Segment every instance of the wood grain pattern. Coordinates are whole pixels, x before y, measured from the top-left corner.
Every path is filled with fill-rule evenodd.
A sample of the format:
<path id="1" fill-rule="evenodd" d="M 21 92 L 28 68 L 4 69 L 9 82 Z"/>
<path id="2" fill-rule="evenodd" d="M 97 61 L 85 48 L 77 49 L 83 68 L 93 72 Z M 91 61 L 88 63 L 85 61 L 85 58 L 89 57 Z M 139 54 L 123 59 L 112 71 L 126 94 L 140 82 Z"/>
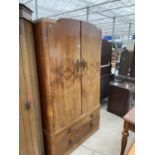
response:
<path id="1" fill-rule="evenodd" d="M 30 155 L 33 154 L 33 150 L 31 138 L 31 131 L 29 119 L 29 114 L 25 109 L 25 104 L 27 100 L 27 96 L 26 91 L 24 77 L 23 66 L 22 62 L 21 47 L 20 50 L 20 59 L 19 64 L 20 62 L 19 67 L 19 84 L 20 88 L 19 89 L 19 103 L 20 101 L 19 108 L 19 127 L 20 125 L 19 129 L 20 133 L 19 131 L 19 138 L 20 144 L 19 149 L 20 155 L 24 154 L 26 155 L 26 154 Z"/>
<path id="2" fill-rule="evenodd" d="M 59 131 L 62 128 L 69 124 L 73 121 L 81 116 L 81 80 L 79 74 L 76 72 L 75 67 L 75 61 L 80 58 L 80 36 L 79 38 L 80 32 L 80 22 L 75 20 L 65 19 L 66 20 L 60 19 L 62 20 L 58 20 L 56 24 L 51 27 L 50 28 L 50 24 L 51 23 L 47 24 L 48 32 L 48 43 L 49 47 L 50 63 L 50 73 L 52 100 L 54 108 L 54 122 L 55 132 Z"/>
<path id="3" fill-rule="evenodd" d="M 95 44 L 90 47 L 98 51 L 92 55 L 88 53 L 89 48 L 84 48 L 84 52 L 86 53 L 84 58 L 88 60 L 88 64 L 90 69 L 88 73 L 84 70 L 84 64 L 82 56 L 83 55 L 82 40 L 82 31 L 81 22 L 77 20 L 69 19 L 61 19 L 56 21 L 48 19 L 41 19 L 34 22 L 34 26 L 36 49 L 37 61 L 39 76 L 39 81 L 41 98 L 43 118 L 44 137 L 45 143 L 46 155 L 61 155 L 68 154 L 72 149 L 76 147 L 91 134 L 98 129 L 98 123 L 94 124 L 93 128 L 89 125 L 87 125 L 86 129 L 82 129 L 87 123 L 99 117 L 99 86 L 100 75 L 99 77 L 100 69 L 100 55 L 101 37 L 100 33 L 97 28 L 88 23 L 89 31 L 86 32 L 89 42 L 83 41 L 84 44 Z M 92 82 L 94 84 L 92 92 L 91 90 L 89 95 L 86 88 L 87 93 L 86 96 L 83 95 L 85 105 L 83 106 L 82 95 L 84 87 L 87 87 L 87 84 L 83 86 L 82 74 L 87 74 L 93 72 L 94 79 L 91 74 L 86 76 L 85 76 L 84 80 L 89 79 L 89 84 Z M 68 141 L 65 141 L 71 136 L 75 141 L 75 145 L 68 145 Z M 95 56 L 95 64 L 93 61 L 93 56 Z M 83 107 L 85 111 L 83 113 Z M 86 29 L 88 27 L 83 27 Z M 97 78 L 95 82 L 95 78 Z M 93 98 L 92 93 L 94 96 Z"/>
<path id="4" fill-rule="evenodd" d="M 32 23 L 22 18 L 20 18 L 20 100 L 20 105 L 23 105 L 20 110 L 22 110 L 21 114 L 23 118 L 23 120 L 27 120 L 27 124 L 25 124 L 25 134 L 29 133 L 29 137 L 31 137 L 26 142 L 28 146 L 27 149 L 32 148 L 30 152 L 27 154 L 32 155 L 40 155 L 44 154 L 44 149 L 42 131 L 41 115 L 40 106 L 39 92 L 38 81 L 36 64 L 35 55 L 34 41 L 33 34 L 33 30 Z M 25 105 L 28 101 L 30 104 L 30 109 L 26 111 Z M 29 128 L 29 131 L 27 131 L 27 128 Z M 21 123 L 21 128 L 23 128 L 22 125 Z M 22 153 L 20 154 L 24 154 L 23 150 Z M 21 99 L 25 96 L 23 100 Z M 25 85 L 25 88 L 22 86 Z M 27 115 L 29 116 L 24 116 Z"/>
<path id="5" fill-rule="evenodd" d="M 99 116 L 99 113 L 100 109 L 98 105 L 97 107 L 96 107 L 91 111 L 87 113 L 86 113 L 80 117 L 78 119 L 74 121 L 68 126 L 64 128 L 59 132 L 55 134 L 55 142 L 60 141 L 62 139 L 64 139 L 68 137 L 68 136 L 73 134 L 88 122 Z"/>
<path id="6" fill-rule="evenodd" d="M 100 75 L 101 47 L 101 33 L 95 26 L 85 22 L 81 22 L 81 33 L 82 59 L 84 59 L 86 62 L 86 66 L 82 71 L 82 113 L 84 113 L 94 108 L 95 106 L 100 104 Z"/>
<path id="7" fill-rule="evenodd" d="M 48 132 L 54 132 L 53 121 L 53 110 L 50 109 L 53 109 L 53 105 L 51 102 L 51 98 L 50 79 L 49 57 L 48 50 L 48 44 L 46 26 L 46 21 L 44 20 L 40 20 L 34 24 L 34 32 L 36 49 L 37 65 L 38 69 L 38 73 L 40 92 L 41 103 L 43 122 L 43 129 L 47 131 Z"/>
<path id="8" fill-rule="evenodd" d="M 56 149 L 57 155 L 68 154 L 67 152 L 71 152 L 69 151 L 71 150 L 75 147 L 77 146 L 86 139 L 86 136 L 89 135 L 90 132 L 94 131 L 98 128 L 99 124 L 99 117 L 96 117 L 96 118 L 88 122 L 78 130 L 72 135 L 70 135 L 66 138 L 64 138 L 57 142 L 56 142 L 55 146 L 56 144 Z"/>
<path id="9" fill-rule="evenodd" d="M 20 109 L 20 118 L 19 122 L 20 126 L 19 133 L 19 145 L 20 143 L 19 148 L 19 154 L 22 155 L 20 154 L 25 155 L 29 155 L 28 150 L 27 144 L 26 141 L 26 137 L 24 124 L 21 111 Z"/>
<path id="10" fill-rule="evenodd" d="M 61 19 L 57 23 L 51 22 L 44 20 L 35 24 L 34 26 L 35 30 L 36 42 L 39 68 L 40 75 L 41 91 L 43 106 L 44 120 L 48 120 L 46 121 L 44 126 L 46 131 L 51 132 L 56 132 L 68 124 L 72 121 L 80 117 L 81 113 L 81 105 L 80 100 L 81 96 L 81 88 L 80 73 L 75 72 L 74 65 L 75 61 L 80 58 L 80 49 L 79 47 L 80 41 L 79 37 L 80 33 L 80 22 L 78 21 L 66 19 L 66 20 Z M 41 31 L 41 36 L 38 36 L 38 31 Z"/>
<path id="11" fill-rule="evenodd" d="M 86 113 L 81 117 L 74 121 L 68 126 L 62 129 L 60 132 L 56 133 L 52 133 L 44 132 L 45 143 L 46 151 L 47 154 L 58 155 L 58 150 L 62 150 L 60 143 L 66 142 L 66 139 L 73 136 L 84 126 L 89 122 L 95 119 L 99 118 L 99 106 L 92 111 L 87 113 Z M 78 146 L 92 134 L 98 128 L 98 124 L 97 126 L 94 126 L 94 130 L 92 132 L 88 132 L 88 133 L 84 135 L 82 139 L 73 146 L 75 147 L 70 147 L 70 149 L 68 150 L 65 148 L 66 152 L 65 150 L 62 154 L 66 154 L 69 151 L 70 152 L 76 148 Z"/>

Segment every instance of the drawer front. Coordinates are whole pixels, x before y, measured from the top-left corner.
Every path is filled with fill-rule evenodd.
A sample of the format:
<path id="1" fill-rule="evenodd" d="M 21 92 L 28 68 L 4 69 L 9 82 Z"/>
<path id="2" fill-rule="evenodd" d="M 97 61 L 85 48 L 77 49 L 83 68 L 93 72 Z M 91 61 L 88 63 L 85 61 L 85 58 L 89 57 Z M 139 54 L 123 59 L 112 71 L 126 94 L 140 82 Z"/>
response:
<path id="1" fill-rule="evenodd" d="M 97 107 L 92 111 L 84 115 L 77 120 L 75 121 L 69 126 L 65 128 L 61 131 L 55 134 L 56 140 L 58 141 L 62 139 L 63 138 L 65 138 L 73 134 L 80 128 L 86 124 L 88 122 L 99 116 L 100 112 L 100 110 L 99 106 Z"/>
<path id="2" fill-rule="evenodd" d="M 96 118 L 92 120 L 87 123 L 77 131 L 73 134 L 68 136 L 69 137 L 64 137 L 61 139 L 55 141 L 55 145 L 56 153 L 58 155 L 62 155 L 67 154 L 72 151 L 72 150 L 78 146 L 90 135 L 95 131 L 98 129 L 99 125 L 99 116 L 96 117 Z"/>

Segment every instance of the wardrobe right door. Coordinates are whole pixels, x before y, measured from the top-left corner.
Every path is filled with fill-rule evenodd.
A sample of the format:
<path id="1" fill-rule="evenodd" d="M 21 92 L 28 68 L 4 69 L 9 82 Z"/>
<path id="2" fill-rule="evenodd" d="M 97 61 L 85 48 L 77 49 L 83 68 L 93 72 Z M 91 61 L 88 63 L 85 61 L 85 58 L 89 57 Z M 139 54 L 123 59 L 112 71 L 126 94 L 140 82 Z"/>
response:
<path id="1" fill-rule="evenodd" d="M 101 40 L 102 42 L 101 35 L 101 31 L 97 29 L 97 27 L 96 26 L 86 22 L 81 22 L 81 51 L 82 71 L 82 113 L 85 113 L 92 110 L 96 107 L 100 105 L 100 70 L 101 52 Z"/>

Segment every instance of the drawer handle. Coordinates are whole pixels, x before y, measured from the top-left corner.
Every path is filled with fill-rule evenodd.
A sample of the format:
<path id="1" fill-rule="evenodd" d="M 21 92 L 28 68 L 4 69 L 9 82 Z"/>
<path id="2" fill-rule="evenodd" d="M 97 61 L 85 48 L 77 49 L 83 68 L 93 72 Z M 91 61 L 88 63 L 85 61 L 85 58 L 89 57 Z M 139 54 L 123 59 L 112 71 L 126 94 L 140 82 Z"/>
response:
<path id="1" fill-rule="evenodd" d="M 93 123 L 90 123 L 90 127 L 93 127 Z"/>
<path id="2" fill-rule="evenodd" d="M 95 116 L 92 114 L 89 116 L 92 118 Z"/>
<path id="3" fill-rule="evenodd" d="M 73 144 L 73 140 L 71 139 L 69 139 L 68 143 L 71 144 Z"/>
<path id="4" fill-rule="evenodd" d="M 85 70 L 87 67 L 87 63 L 85 59 L 82 59 L 81 62 L 82 69 Z"/>
<path id="5" fill-rule="evenodd" d="M 77 73 L 79 73 L 81 65 L 81 63 L 79 59 L 78 58 L 75 62 L 75 69 Z"/>

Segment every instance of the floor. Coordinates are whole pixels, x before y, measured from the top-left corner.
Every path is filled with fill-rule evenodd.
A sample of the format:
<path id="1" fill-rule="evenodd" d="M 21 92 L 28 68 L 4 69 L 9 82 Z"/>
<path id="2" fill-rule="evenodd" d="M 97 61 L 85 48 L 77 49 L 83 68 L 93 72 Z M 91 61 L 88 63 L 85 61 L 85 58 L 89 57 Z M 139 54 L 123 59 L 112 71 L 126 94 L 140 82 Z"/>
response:
<path id="1" fill-rule="evenodd" d="M 103 104 L 101 104 L 100 117 L 100 127 L 98 131 L 97 131 L 90 137 L 81 145 L 73 152 L 69 155 L 119 155 L 120 153 L 121 144 L 121 140 L 122 134 L 121 135 L 123 124 L 123 119 L 109 112 L 107 112 L 106 107 L 107 104 L 105 103 Z M 134 140 L 135 136 L 133 132 L 129 132 L 128 142 L 127 147 L 128 148 Z M 130 103 L 133 104 L 135 103 Z"/>

